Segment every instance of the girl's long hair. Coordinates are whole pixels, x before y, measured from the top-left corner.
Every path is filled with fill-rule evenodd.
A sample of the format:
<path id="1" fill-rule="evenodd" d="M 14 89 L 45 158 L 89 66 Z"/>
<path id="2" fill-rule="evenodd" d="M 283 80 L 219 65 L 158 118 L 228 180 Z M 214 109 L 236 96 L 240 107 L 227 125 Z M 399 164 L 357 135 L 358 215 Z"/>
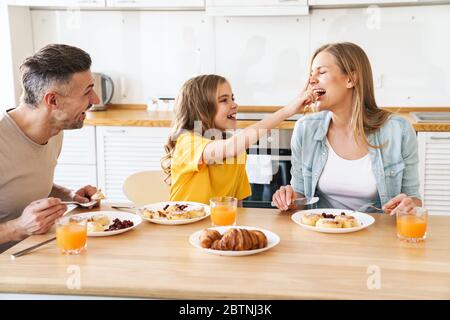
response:
<path id="1" fill-rule="evenodd" d="M 171 162 L 177 139 L 180 134 L 185 130 L 194 132 L 194 129 L 200 129 L 194 126 L 200 122 L 202 133 L 210 129 L 214 128 L 214 118 L 216 113 L 217 97 L 219 86 L 227 81 L 225 78 L 218 75 L 210 74 L 208 75 L 201 75 L 190 79 L 184 83 L 175 102 L 175 117 L 173 123 L 172 129 L 165 147 L 166 154 L 161 161 L 161 166 L 166 175 L 166 183 L 170 184 L 171 170 Z"/>
<path id="2" fill-rule="evenodd" d="M 326 52 L 331 54 L 334 58 L 336 63 L 342 72 L 348 76 L 354 84 L 353 99 L 353 109 L 351 123 L 355 138 L 362 137 L 364 142 L 369 146 L 373 148 L 380 148 L 385 145 L 376 146 L 369 143 L 368 139 L 368 135 L 375 132 L 381 128 L 392 112 L 381 109 L 377 106 L 375 99 L 373 79 L 371 66 L 368 58 L 365 52 L 357 44 L 347 42 L 323 45 L 314 52 L 310 64 L 320 52 Z"/>

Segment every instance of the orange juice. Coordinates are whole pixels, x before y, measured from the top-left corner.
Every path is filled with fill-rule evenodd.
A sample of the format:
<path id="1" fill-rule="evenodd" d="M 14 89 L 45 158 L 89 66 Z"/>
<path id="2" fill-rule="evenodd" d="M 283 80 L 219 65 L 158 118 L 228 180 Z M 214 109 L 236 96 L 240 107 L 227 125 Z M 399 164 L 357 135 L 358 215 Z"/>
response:
<path id="1" fill-rule="evenodd" d="M 237 208 L 232 206 L 226 205 L 217 205 L 219 206 L 212 207 L 211 210 L 211 217 L 213 225 L 220 226 L 234 225 L 236 221 L 237 212 Z"/>
<path id="2" fill-rule="evenodd" d="M 69 223 L 57 226 L 56 230 L 57 246 L 61 249 L 63 253 L 76 254 L 81 252 L 85 248 L 87 239 L 87 229 L 86 224 L 82 224 L 69 222 Z"/>
<path id="3" fill-rule="evenodd" d="M 407 238 L 423 238 L 425 235 L 427 225 L 427 221 L 426 217 L 418 217 L 414 215 L 402 215 L 397 217 L 397 233 L 401 236 Z"/>

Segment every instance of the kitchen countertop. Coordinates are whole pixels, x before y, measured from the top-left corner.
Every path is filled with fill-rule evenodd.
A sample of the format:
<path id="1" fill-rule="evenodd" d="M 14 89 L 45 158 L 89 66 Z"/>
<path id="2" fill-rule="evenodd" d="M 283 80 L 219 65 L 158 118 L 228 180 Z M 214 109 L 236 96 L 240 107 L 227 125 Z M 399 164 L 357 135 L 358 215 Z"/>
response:
<path id="1" fill-rule="evenodd" d="M 274 209 L 238 208 L 238 224 L 265 228 L 278 234 L 281 238 L 280 244 L 268 251 L 256 255 L 240 257 L 226 257 L 207 254 L 189 244 L 188 237 L 194 232 L 210 226 L 209 218 L 189 225 L 169 226 L 152 224 L 146 221 L 131 231 L 116 236 L 88 238 L 88 251 L 78 256 L 66 256 L 59 254 L 55 242 L 46 245 L 27 255 L 11 260 L 10 254 L 47 239 L 53 235 L 32 236 L 0 255 L 0 293 L 76 295 L 161 298 L 202 299 L 215 298 L 250 299 L 450 299 L 450 216 L 430 216 L 427 242 L 414 245 L 401 242 L 396 238 L 395 217 L 374 214 L 376 222 L 367 229 L 347 234 L 324 234 L 305 230 L 291 221 L 289 213 L 281 213 Z M 67 285 L 76 268 L 81 277 L 80 289 L 69 289 Z"/>
<path id="2" fill-rule="evenodd" d="M 170 127 L 173 119 L 173 112 L 167 111 L 148 111 L 145 105 L 109 105 L 107 111 L 96 111 L 88 112 L 86 117 L 85 124 L 90 125 L 113 126 L 143 126 L 166 127 Z M 410 114 L 410 112 L 450 112 L 450 107 L 404 107 L 400 108 L 394 107 L 386 107 L 385 109 L 398 113 L 410 121 L 414 127 L 416 131 L 450 131 L 450 123 L 417 123 Z M 250 106 L 239 107 L 239 112 L 273 112 L 279 109 L 279 107 L 259 106 L 254 107 Z M 281 129 L 293 129 L 296 121 L 284 121 L 277 127 Z M 238 120 L 238 128 L 244 128 L 256 122 L 255 121 L 245 120 Z"/>

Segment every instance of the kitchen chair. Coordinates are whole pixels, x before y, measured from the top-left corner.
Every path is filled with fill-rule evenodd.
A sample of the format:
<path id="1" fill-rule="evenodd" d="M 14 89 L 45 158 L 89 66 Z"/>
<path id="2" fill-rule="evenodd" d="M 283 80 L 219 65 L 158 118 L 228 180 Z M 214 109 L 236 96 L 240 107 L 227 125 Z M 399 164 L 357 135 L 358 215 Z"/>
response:
<path id="1" fill-rule="evenodd" d="M 158 202 L 167 201 L 169 200 L 170 194 L 169 186 L 164 182 L 165 176 L 164 171 L 142 171 L 133 174 L 126 178 L 123 185 L 123 191 L 126 197 L 137 206 Z"/>

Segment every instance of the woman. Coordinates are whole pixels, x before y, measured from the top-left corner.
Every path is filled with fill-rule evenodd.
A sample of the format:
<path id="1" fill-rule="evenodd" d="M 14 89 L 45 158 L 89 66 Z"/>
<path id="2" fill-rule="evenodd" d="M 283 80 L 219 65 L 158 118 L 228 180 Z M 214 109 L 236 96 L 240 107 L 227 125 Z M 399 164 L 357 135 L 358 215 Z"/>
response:
<path id="1" fill-rule="evenodd" d="M 293 198 L 318 196 L 320 200 L 318 206 L 324 208 L 334 208 L 371 211 L 376 207 L 381 208 L 387 213 L 394 214 L 399 210 L 408 210 L 415 206 L 421 206 L 419 191 L 417 142 L 415 132 L 409 122 L 401 117 L 379 108 L 375 101 L 371 67 L 367 56 L 360 47 L 352 43 L 337 43 L 322 46 L 313 54 L 310 70 L 310 86 L 315 98 L 315 107 L 319 112 L 310 115 L 297 122 L 292 139 L 292 176 L 291 185 L 281 187 L 273 196 L 274 203 L 282 210 L 289 210 Z"/>

